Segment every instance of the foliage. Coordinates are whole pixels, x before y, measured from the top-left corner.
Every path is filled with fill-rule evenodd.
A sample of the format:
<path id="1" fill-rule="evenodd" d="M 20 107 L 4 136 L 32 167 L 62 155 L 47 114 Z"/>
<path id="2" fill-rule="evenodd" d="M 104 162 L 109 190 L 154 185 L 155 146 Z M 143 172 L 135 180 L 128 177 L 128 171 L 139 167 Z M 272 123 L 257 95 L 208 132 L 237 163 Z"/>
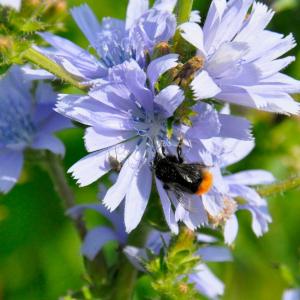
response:
<path id="1" fill-rule="evenodd" d="M 167 300 L 202 299 L 198 292 L 194 288 L 192 283 L 189 283 L 188 273 L 200 263 L 200 257 L 195 254 L 197 248 L 194 234 L 185 228 L 171 244 L 167 252 L 161 251 L 159 257 L 155 258 L 145 266 L 149 272 L 152 279 L 152 286 L 162 300 Z"/>
<path id="2" fill-rule="evenodd" d="M 67 14 L 67 6 L 65 0 L 49 0 L 45 1 L 35 0 L 25 0 L 23 4 L 20 13 L 7 7 L 0 7 L 0 47 L 1 51 L 0 60 L 0 71 L 1 73 L 7 69 L 12 63 L 22 63 L 22 54 L 40 39 L 38 37 L 35 33 L 38 32 L 49 30 L 54 32 L 64 30 L 64 25 L 63 21 Z"/>

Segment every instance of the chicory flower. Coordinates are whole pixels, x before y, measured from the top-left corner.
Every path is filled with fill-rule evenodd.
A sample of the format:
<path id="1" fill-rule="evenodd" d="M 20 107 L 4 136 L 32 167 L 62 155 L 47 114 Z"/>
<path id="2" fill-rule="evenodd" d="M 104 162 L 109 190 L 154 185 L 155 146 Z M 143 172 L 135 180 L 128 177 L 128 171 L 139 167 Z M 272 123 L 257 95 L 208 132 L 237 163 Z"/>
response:
<path id="1" fill-rule="evenodd" d="M 238 225 L 237 218 L 235 213 L 239 210 L 248 210 L 252 216 L 252 229 L 258 238 L 268 231 L 268 224 L 273 220 L 268 212 L 268 208 L 266 200 L 262 198 L 254 188 L 257 185 L 261 185 L 273 183 L 275 179 L 271 173 L 264 170 L 248 170 L 232 174 L 223 176 L 223 183 L 227 186 L 227 191 L 223 195 L 223 199 L 226 209 L 222 212 L 213 216 L 212 220 L 217 225 L 224 225 L 224 237 L 226 243 L 231 244 L 235 240 L 238 230 Z M 205 141 L 207 148 L 214 152 L 219 166 L 223 169 L 233 164 L 238 162 L 247 156 L 253 149 L 255 145 L 254 141 L 245 141 L 229 139 L 211 138 L 213 139 Z"/>
<path id="2" fill-rule="evenodd" d="M 11 7 L 17 10 L 18 11 L 20 10 L 22 1 L 20 0 L 0 0 L 0 5 Z"/>
<path id="3" fill-rule="evenodd" d="M 106 77 L 110 68 L 132 59 L 136 60 L 142 67 L 146 64 L 146 55 L 151 55 L 156 44 L 170 40 L 175 33 L 176 27 L 176 19 L 172 12 L 176 4 L 176 0 L 157 0 L 150 10 L 148 0 L 131 0 L 128 5 L 126 21 L 110 18 L 106 18 L 100 23 L 88 5 L 84 4 L 71 10 L 72 15 L 77 24 L 88 40 L 91 46 L 95 51 L 97 55 L 93 55 L 70 41 L 50 33 L 39 33 L 53 48 L 50 49 L 38 48 L 38 50 L 55 61 L 76 78 L 82 81 L 91 83 L 91 81 Z"/>
<path id="4" fill-rule="evenodd" d="M 0 191 L 6 193 L 16 184 L 20 175 L 22 169 L 24 157 L 24 151 L 27 149 L 48 150 L 56 154 L 63 155 L 65 150 L 62 142 L 54 136 L 54 132 L 67 128 L 71 126 L 71 122 L 58 114 L 53 110 L 57 96 L 50 85 L 43 82 L 39 82 L 34 93 L 30 93 L 33 87 L 32 82 L 23 73 L 19 67 L 13 66 L 0 80 L 0 88 L 1 92 L 0 97 Z"/>
<path id="5" fill-rule="evenodd" d="M 125 197 L 125 223 L 127 232 L 131 231 L 139 224 L 148 202 L 152 185 L 152 166 L 153 160 L 162 143 L 177 145 L 180 137 L 175 132 L 172 140 L 168 140 L 166 131 L 168 119 L 181 104 L 184 100 L 184 93 L 177 85 L 170 85 L 159 92 L 155 91 L 155 84 L 160 75 L 176 65 L 177 55 L 171 54 L 152 61 L 149 65 L 146 74 L 136 62 L 132 60 L 111 68 L 106 81 L 100 82 L 89 92 L 88 96 L 76 95 L 61 95 L 56 110 L 60 113 L 87 126 L 85 137 L 85 146 L 89 152 L 93 152 L 72 166 L 69 171 L 81 186 L 89 185 L 113 169 L 111 162 L 111 157 L 119 161 L 122 165 L 117 181 L 108 191 L 103 200 L 104 205 L 112 211 L 116 209 Z M 223 116 L 219 114 L 209 105 L 199 104 L 201 113 L 199 118 L 198 139 L 200 140 L 218 136 L 225 137 L 241 137 L 249 140 L 249 123 L 243 119 L 231 116 Z M 158 190 L 161 197 L 162 205 L 168 223 L 174 232 L 178 231 L 177 223 L 170 219 L 171 202 L 166 200 L 161 182 L 156 180 Z M 239 133 L 230 130 L 233 122 L 240 129 Z M 199 162 L 204 162 L 200 155 Z M 194 147 L 192 151 L 198 151 Z"/>
<path id="6" fill-rule="evenodd" d="M 84 204 L 73 207 L 67 211 L 67 215 L 76 220 L 82 217 L 82 216 L 86 210 L 91 210 L 95 211 L 105 218 L 109 221 L 111 226 L 105 225 L 97 226 L 88 231 L 84 238 L 83 243 L 81 249 L 82 254 L 92 261 L 97 255 L 101 250 L 105 244 L 112 241 L 116 241 L 120 246 L 125 246 L 127 241 L 127 235 L 122 217 L 123 211 L 123 207 L 114 212 L 109 212 L 103 205 L 95 204 Z"/>
<path id="7" fill-rule="evenodd" d="M 286 114 L 299 114 L 299 105 L 289 94 L 300 93 L 300 82 L 280 72 L 296 58 L 292 56 L 280 58 L 286 53 L 297 45 L 292 35 L 284 36 L 266 29 L 274 14 L 266 5 L 249 0 L 213 0 L 203 27 L 191 22 L 180 25 L 182 37 L 197 48 L 197 56 L 201 56 L 205 63 L 191 84 L 196 99 L 214 98 L 227 102 L 267 111 Z M 250 15 L 248 12 L 252 5 Z"/>

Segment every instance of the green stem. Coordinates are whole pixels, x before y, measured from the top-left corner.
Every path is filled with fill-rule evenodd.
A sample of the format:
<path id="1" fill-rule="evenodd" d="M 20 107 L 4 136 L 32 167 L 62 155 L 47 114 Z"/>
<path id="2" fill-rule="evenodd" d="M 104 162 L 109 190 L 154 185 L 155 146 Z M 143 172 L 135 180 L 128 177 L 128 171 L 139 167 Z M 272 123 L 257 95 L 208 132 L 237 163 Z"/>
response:
<path id="1" fill-rule="evenodd" d="M 262 186 L 257 188 L 257 192 L 263 197 L 266 197 L 281 193 L 296 188 L 300 187 L 300 176 L 295 176 L 293 177 L 283 181 L 268 185 Z"/>
<path id="2" fill-rule="evenodd" d="M 189 21 L 193 5 L 193 0 L 178 0 L 177 8 L 176 12 L 177 18 L 177 24 L 179 25 Z"/>
<path id="3" fill-rule="evenodd" d="M 138 272 L 134 266 L 130 263 L 124 254 L 121 254 L 119 265 L 119 271 L 117 277 L 115 281 L 115 288 L 111 296 L 111 300 L 133 300 L 133 293 L 137 277 Z M 145 224 L 140 224 L 138 228 L 130 235 L 128 240 L 128 244 L 138 247 L 144 247 L 145 242 L 147 237 L 149 228 Z"/>
<path id="4" fill-rule="evenodd" d="M 72 85 L 77 88 L 85 91 L 87 88 L 87 86 L 82 84 L 75 79 L 68 73 L 56 63 L 34 49 L 30 48 L 23 53 L 23 57 L 27 60 L 35 64 L 41 68 L 53 74 L 60 79 Z"/>
<path id="5" fill-rule="evenodd" d="M 177 25 L 179 25 L 189 21 L 193 5 L 193 0 L 178 0 L 177 6 L 176 9 L 177 21 Z M 187 51 L 190 46 L 182 37 L 178 28 L 173 39 L 174 47 L 174 52 L 180 54 L 183 58 L 186 56 L 186 52 L 190 52 L 188 51 Z"/>
<path id="6" fill-rule="evenodd" d="M 75 198 L 73 192 L 69 186 L 65 176 L 65 171 L 62 165 L 60 158 L 56 155 L 50 152 L 47 152 L 46 157 L 46 165 L 48 169 L 56 190 L 61 198 L 66 209 L 70 209 L 76 205 Z M 74 220 L 74 224 L 82 240 L 86 233 L 86 228 L 82 219 L 77 219 L 79 220 Z"/>
<path id="7" fill-rule="evenodd" d="M 76 205 L 75 197 L 66 179 L 65 175 L 65 171 L 63 167 L 61 159 L 56 155 L 50 152 L 46 152 L 46 156 L 44 161 L 54 184 L 55 188 L 57 192 L 61 198 L 66 209 L 70 209 Z M 108 283 L 107 277 L 108 279 L 107 267 L 105 259 L 101 251 L 93 261 L 87 260 L 89 259 L 84 259 L 84 264 L 87 272 L 94 288 L 98 291 L 103 291 L 107 287 Z M 82 241 L 87 233 L 87 230 L 84 221 L 80 218 L 73 221 L 76 229 L 80 237 Z"/>
<path id="8" fill-rule="evenodd" d="M 135 268 L 127 259 L 123 253 L 119 264 L 119 272 L 115 282 L 115 287 L 113 295 L 112 294 L 111 300 L 132 300 L 133 298 L 133 292 L 137 276 L 138 271 Z"/>

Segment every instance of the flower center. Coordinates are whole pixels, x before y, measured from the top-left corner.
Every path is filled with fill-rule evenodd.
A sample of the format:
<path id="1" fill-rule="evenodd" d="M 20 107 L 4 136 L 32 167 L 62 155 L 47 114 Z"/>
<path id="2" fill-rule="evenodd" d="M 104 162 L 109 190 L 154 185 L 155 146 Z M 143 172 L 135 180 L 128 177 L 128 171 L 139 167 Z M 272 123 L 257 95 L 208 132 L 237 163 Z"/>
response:
<path id="1" fill-rule="evenodd" d="M 21 105 L 14 105 L 14 103 L 10 103 L 1 107 L 0 108 L 0 143 L 3 145 L 13 147 L 19 146 L 23 146 L 29 143 L 33 134 L 35 131 L 35 127 L 31 120 L 29 113 L 25 111 L 27 110 Z"/>
<path id="2" fill-rule="evenodd" d="M 108 68 L 121 64 L 131 58 L 135 58 L 135 53 L 130 45 L 129 39 L 121 35 L 124 35 L 117 30 L 113 31 L 114 32 L 109 31 L 103 35 L 99 39 L 99 46 L 97 49 L 98 52 L 104 65 Z"/>

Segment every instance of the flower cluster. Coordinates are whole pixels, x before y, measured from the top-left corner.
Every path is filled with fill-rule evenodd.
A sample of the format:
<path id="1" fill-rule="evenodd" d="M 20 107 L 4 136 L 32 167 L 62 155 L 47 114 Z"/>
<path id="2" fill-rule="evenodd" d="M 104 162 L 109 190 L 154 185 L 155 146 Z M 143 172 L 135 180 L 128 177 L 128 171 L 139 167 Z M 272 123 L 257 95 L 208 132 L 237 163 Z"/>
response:
<path id="1" fill-rule="evenodd" d="M 21 4 L 21 0 L 1 0 L 0 2 L 0 6 L 1 5 L 7 6 L 13 8 L 17 10 L 20 10 Z"/>
<path id="2" fill-rule="evenodd" d="M 105 18 L 100 25 L 87 5 L 72 9 L 72 15 L 98 54 L 98 58 L 59 37 L 48 34 L 41 35 L 55 48 L 50 50 L 39 49 L 58 63 L 73 75 L 90 85 L 88 95 L 60 95 L 55 111 L 87 126 L 84 139 L 86 148 L 91 153 L 68 170 L 82 187 L 90 184 L 116 168 L 114 161 L 118 164 L 119 177 L 103 198 L 103 204 L 111 211 L 115 210 L 125 198 L 124 219 L 127 233 L 136 228 L 141 220 L 151 195 L 153 176 L 167 222 L 172 232 L 178 233 L 178 223 L 182 222 L 192 230 L 205 226 L 212 227 L 223 226 L 226 242 L 232 243 L 237 233 L 237 222 L 235 214 L 239 209 L 247 209 L 253 216 L 253 231 L 259 236 L 266 232 L 271 221 L 266 202 L 251 186 L 274 182 L 273 176 L 265 171 L 258 170 L 223 176 L 225 167 L 245 157 L 254 146 L 250 123 L 243 118 L 231 115 L 227 105 L 222 111 L 217 111 L 213 105 L 203 101 L 212 98 L 232 103 L 280 113 L 298 113 L 298 105 L 287 93 L 300 91 L 300 82 L 278 72 L 292 61 L 292 57 L 277 59 L 296 44 L 290 35 L 286 38 L 265 29 L 273 14 L 266 6 L 252 1 L 234 1 L 227 3 L 223 1 L 213 1 L 203 28 L 191 17 L 190 22 L 180 25 L 178 29 L 184 39 L 194 47 L 194 52 L 186 63 L 181 61 L 182 57 L 172 47 L 175 43 L 176 20 L 172 12 L 176 1 L 157 1 L 150 10 L 145 1 L 129 1 L 126 22 Z M 202 177 L 198 192 L 188 187 L 195 176 Z M 155 47 L 161 42 L 166 43 L 167 53 L 162 52 L 157 56 L 153 55 Z M 166 172 L 176 172 L 172 179 L 163 174 L 161 168 L 168 168 Z M 157 165 L 159 158 L 169 162 L 168 166 Z M 251 6 L 253 11 L 245 17 Z M 196 174 L 193 168 L 198 168 Z M 261 48 L 255 47 L 259 43 Z"/>

